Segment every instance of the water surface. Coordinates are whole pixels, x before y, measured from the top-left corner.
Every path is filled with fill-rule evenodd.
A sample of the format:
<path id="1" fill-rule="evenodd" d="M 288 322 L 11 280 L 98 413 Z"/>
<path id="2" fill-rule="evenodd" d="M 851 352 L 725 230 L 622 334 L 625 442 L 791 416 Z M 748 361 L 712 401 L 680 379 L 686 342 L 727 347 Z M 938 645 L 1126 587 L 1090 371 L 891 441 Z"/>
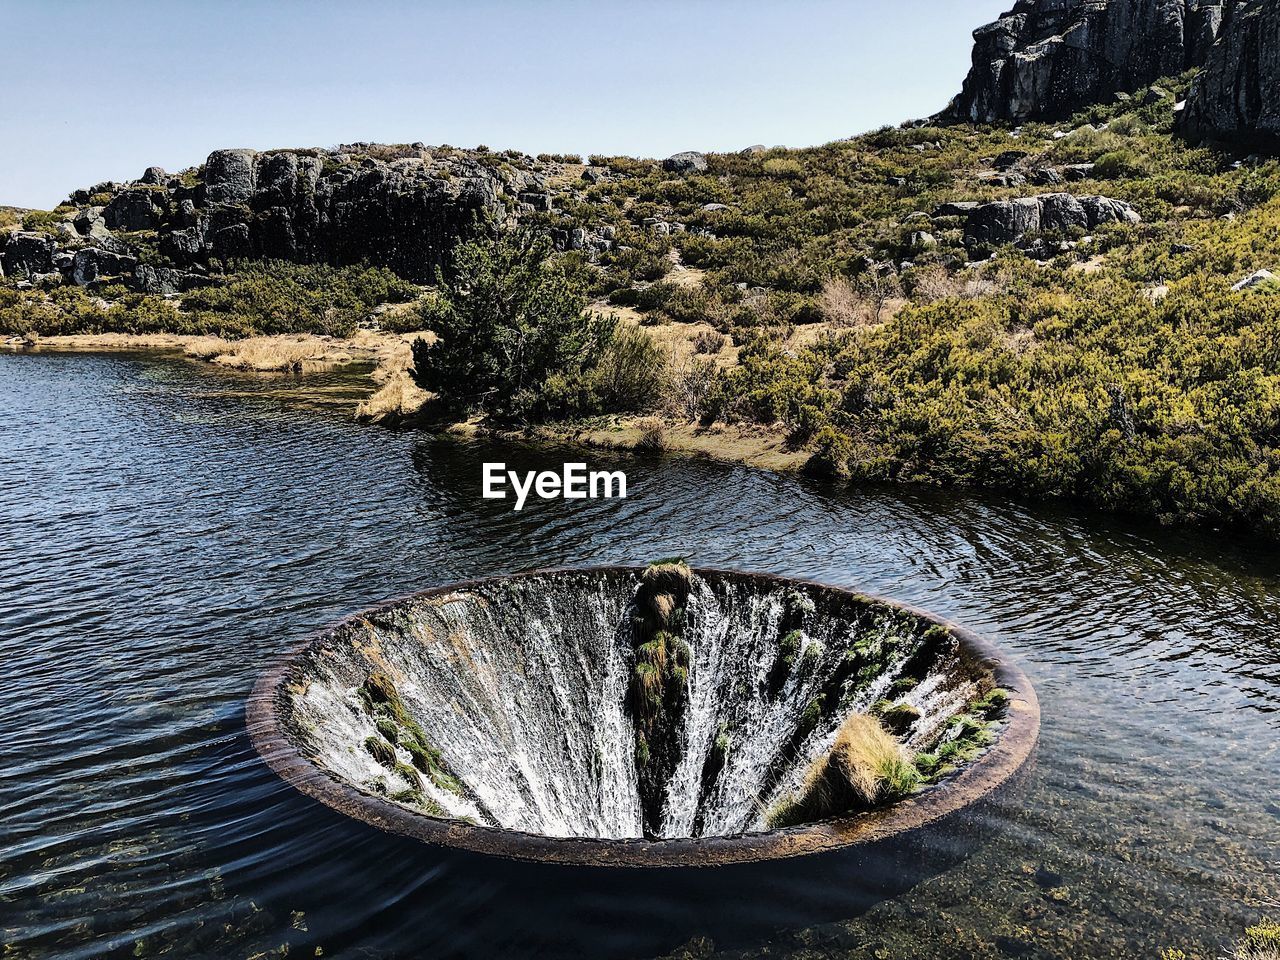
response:
<path id="1" fill-rule="evenodd" d="M 500 459 L 522 469 L 559 465 L 560 453 L 458 444 L 359 426 L 346 414 L 352 381 L 337 374 L 295 382 L 214 372 L 174 358 L 0 355 L 0 659 L 0 940 L 12 957 L 251 956 L 268 951 L 331 957 L 650 956 L 679 948 L 691 956 L 1150 957 L 1167 945 L 1212 958 L 1280 892 L 1280 584 L 1274 550 L 1210 533 L 1176 533 L 1066 510 L 906 491 L 835 491 L 817 483 L 701 461 L 592 455 L 595 464 L 628 470 L 627 501 L 532 502 L 522 513 L 479 497 L 481 462 Z M 756 876 L 770 909 L 744 918 L 713 872 L 688 882 L 677 900 L 645 882 L 529 868 L 394 838 L 332 812 L 284 787 L 257 758 L 244 735 L 243 701 L 259 671 L 284 648 L 342 616 L 389 597 L 453 580 L 541 566 L 643 561 L 679 553 L 702 565 L 764 570 L 866 589 L 927 607 L 983 633 L 1015 654 L 1039 690 L 1045 717 L 1038 760 L 1023 786 L 990 812 L 997 833 L 964 860 L 882 900 L 839 897 L 860 880 L 838 862 Z"/>

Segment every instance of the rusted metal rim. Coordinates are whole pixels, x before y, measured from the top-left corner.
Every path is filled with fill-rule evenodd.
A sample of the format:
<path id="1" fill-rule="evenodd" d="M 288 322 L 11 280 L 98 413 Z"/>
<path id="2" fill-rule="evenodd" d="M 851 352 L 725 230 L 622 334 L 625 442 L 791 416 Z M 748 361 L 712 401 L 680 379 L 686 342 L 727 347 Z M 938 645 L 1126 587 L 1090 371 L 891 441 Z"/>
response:
<path id="1" fill-rule="evenodd" d="M 1039 735 L 1040 711 L 1035 691 L 1025 674 L 991 643 L 962 627 L 916 607 L 874 595 L 808 580 L 747 572 L 694 568 L 704 578 L 758 583 L 762 586 L 796 586 L 884 604 L 947 628 L 975 664 L 990 671 L 996 684 L 1010 693 L 1005 723 L 992 747 L 951 776 L 884 810 L 772 831 L 706 838 L 670 840 L 559 838 L 432 817 L 360 790 L 312 762 L 286 732 L 279 709 L 286 702 L 283 687 L 298 657 L 342 624 L 412 600 L 429 598 L 501 581 L 579 574 L 638 574 L 643 567 L 595 566 L 579 568 L 552 568 L 455 583 L 408 595 L 370 608 L 308 638 L 271 665 L 258 680 L 246 704 L 247 730 L 256 750 L 276 774 L 300 792 L 340 812 L 387 832 L 476 852 L 538 862 L 597 866 L 648 867 L 714 866 L 800 856 L 873 843 L 927 827 L 974 804 L 1010 780 L 1031 756 Z"/>

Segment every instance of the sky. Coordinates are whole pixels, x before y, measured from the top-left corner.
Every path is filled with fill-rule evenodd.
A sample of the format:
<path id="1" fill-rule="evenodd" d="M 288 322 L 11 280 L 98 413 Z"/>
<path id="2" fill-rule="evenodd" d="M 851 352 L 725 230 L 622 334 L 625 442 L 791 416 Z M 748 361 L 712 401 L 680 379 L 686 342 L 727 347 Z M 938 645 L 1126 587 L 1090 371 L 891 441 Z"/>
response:
<path id="1" fill-rule="evenodd" d="M 0 0 L 5 82 L 0 101 L 0 204 L 50 209 L 78 187 L 137 178 L 150 164 L 174 171 L 202 162 L 213 148 L 330 146 L 354 141 L 415 142 L 548 152 L 664 157 L 680 150 L 728 151 L 759 143 L 797 147 L 819 144 L 939 111 L 958 90 L 969 63 L 972 29 L 998 15 L 1011 0 L 362 0 L 308 0 L 117 2 L 113 0 Z"/>

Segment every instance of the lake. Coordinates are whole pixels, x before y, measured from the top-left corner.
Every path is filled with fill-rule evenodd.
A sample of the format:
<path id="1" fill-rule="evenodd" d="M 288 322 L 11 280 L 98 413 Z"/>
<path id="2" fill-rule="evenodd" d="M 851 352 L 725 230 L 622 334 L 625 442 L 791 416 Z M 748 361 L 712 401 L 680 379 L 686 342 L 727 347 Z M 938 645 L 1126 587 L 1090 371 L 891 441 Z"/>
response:
<path id="1" fill-rule="evenodd" d="M 213 956 L 370 957 L 592 956 L 986 958 L 1154 957 L 1166 946 L 1213 958 L 1280 895 L 1280 569 L 1274 548 L 1211 532 L 1169 531 L 1075 510 L 928 491 L 847 489 L 690 458 L 574 453 L 594 468 L 627 471 L 627 499 L 529 500 L 522 511 L 481 496 L 483 462 L 504 460 L 512 470 L 560 470 L 564 451 L 458 442 L 358 425 L 348 411 L 363 385 L 359 372 L 288 378 L 232 374 L 161 356 L 0 355 L 0 658 L 0 939 L 13 957 Z M 733 892 L 742 879 L 704 869 L 672 878 L 512 863 L 390 836 L 333 812 L 289 789 L 258 759 L 245 734 L 243 703 L 261 669 L 301 638 L 380 600 L 461 579 L 547 566 L 644 562 L 679 553 L 696 565 L 764 571 L 856 587 L 915 604 L 958 621 L 1009 650 L 1035 683 L 1044 713 L 1036 764 L 983 815 L 989 831 L 975 849 L 899 889 L 867 896 L 854 869 L 839 860 L 795 861 L 749 877 L 757 896 L 748 917 Z"/>

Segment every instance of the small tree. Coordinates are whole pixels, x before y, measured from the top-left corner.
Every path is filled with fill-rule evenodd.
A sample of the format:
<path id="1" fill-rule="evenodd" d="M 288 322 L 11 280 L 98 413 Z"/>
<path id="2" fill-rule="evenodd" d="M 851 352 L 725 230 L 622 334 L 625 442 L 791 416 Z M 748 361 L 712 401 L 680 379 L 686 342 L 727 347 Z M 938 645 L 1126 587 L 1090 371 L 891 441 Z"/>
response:
<path id="1" fill-rule="evenodd" d="M 423 309 L 423 320 L 440 338 L 432 345 L 420 339 L 414 343 L 412 377 L 420 387 L 438 394 L 438 402 L 452 414 L 483 412 L 501 419 L 524 420 L 541 413 L 548 379 L 575 381 L 597 364 L 614 331 L 615 320 L 585 311 L 586 295 L 550 258 L 551 246 L 546 237 L 527 227 L 463 242 L 455 248 L 450 276 L 438 273 L 439 292 Z"/>

